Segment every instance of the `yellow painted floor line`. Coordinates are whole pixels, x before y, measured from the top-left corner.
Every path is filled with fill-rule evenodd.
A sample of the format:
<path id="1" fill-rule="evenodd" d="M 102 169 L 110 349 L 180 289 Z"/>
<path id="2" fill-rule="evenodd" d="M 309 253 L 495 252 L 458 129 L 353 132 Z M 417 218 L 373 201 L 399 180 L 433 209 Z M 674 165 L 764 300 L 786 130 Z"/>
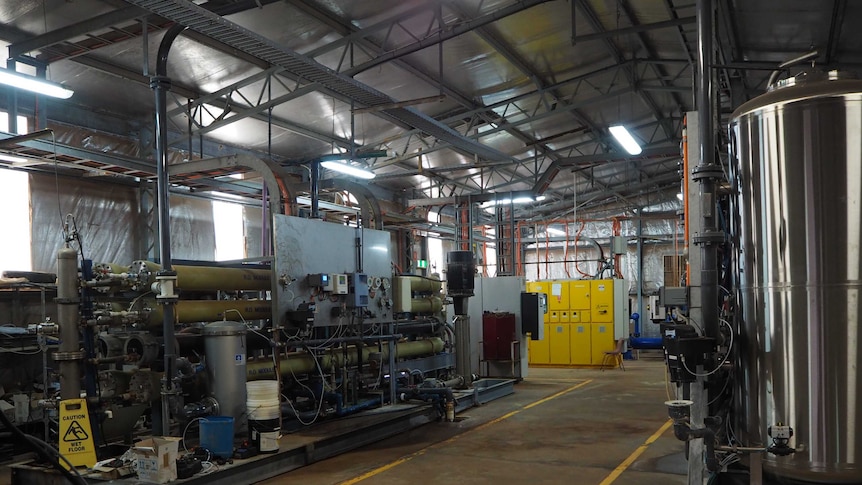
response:
<path id="1" fill-rule="evenodd" d="M 440 442 L 432 444 L 424 448 L 400 458 L 394 461 L 353 478 L 339 483 L 339 485 L 353 485 L 391 469 L 424 454 L 429 450 L 436 447 L 451 443 L 470 433 L 484 429 L 507 419 L 525 410 L 557 398 L 584 386 L 592 382 L 592 379 L 588 379 L 552 395 L 534 402 L 487 422 L 470 429 Z"/>
<path id="2" fill-rule="evenodd" d="M 668 430 L 673 423 L 673 420 L 669 420 L 663 424 L 663 425 L 609 474 L 599 485 L 609 485 L 615 481 L 640 455 L 666 431 Z"/>

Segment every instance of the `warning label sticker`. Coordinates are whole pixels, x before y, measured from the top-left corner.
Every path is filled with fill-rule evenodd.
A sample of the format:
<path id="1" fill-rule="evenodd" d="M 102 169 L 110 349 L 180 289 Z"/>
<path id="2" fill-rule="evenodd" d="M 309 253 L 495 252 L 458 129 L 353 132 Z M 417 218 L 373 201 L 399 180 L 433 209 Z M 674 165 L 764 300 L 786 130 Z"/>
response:
<path id="1" fill-rule="evenodd" d="M 72 421 L 69 426 L 63 438 L 63 441 L 68 442 L 80 441 L 84 440 L 89 439 L 89 435 L 78 421 Z"/>

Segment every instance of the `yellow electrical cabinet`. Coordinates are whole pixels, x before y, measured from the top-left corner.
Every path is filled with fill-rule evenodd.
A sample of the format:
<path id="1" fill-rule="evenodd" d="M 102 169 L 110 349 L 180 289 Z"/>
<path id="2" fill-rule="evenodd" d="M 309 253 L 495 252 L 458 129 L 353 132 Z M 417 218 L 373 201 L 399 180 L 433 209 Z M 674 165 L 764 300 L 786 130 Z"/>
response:
<path id="1" fill-rule="evenodd" d="M 614 322 L 614 280 L 590 280 L 591 288 L 590 296 L 591 306 L 591 322 L 610 323 Z"/>
<path id="2" fill-rule="evenodd" d="M 550 365 L 570 365 L 570 344 L 569 337 L 570 333 L 569 324 L 558 323 L 549 325 L 549 331 L 546 335 L 549 341 L 550 353 Z"/>
<path id="3" fill-rule="evenodd" d="M 604 356 L 604 352 L 615 350 L 615 344 L 613 323 L 591 323 L 591 357 L 593 365 L 601 365 Z"/>
<path id="4" fill-rule="evenodd" d="M 548 296 L 548 302 L 549 310 L 568 310 L 569 306 L 569 286 L 567 281 L 554 280 L 555 281 L 544 282 L 549 287 Z"/>
<path id="5" fill-rule="evenodd" d="M 576 310 L 589 310 L 591 307 L 590 302 L 591 282 L 588 280 L 574 280 L 568 282 L 569 290 L 569 308 Z"/>
<path id="6" fill-rule="evenodd" d="M 550 338 L 549 340 L 550 325 L 544 323 L 544 339 L 540 340 L 536 340 L 528 339 L 528 359 L 531 364 L 550 364 Z"/>
<path id="7" fill-rule="evenodd" d="M 570 363 L 574 365 L 592 365 L 591 335 L 591 324 L 587 323 L 572 323 L 570 326 Z"/>
<path id="8" fill-rule="evenodd" d="M 628 288 L 624 280 L 605 279 L 601 280 L 564 280 L 542 281 L 527 284 L 527 291 L 545 293 L 548 297 L 549 310 L 545 316 L 545 341 L 530 341 L 530 363 L 539 365 L 574 366 L 601 365 L 605 352 L 615 349 L 616 340 L 628 336 Z"/>

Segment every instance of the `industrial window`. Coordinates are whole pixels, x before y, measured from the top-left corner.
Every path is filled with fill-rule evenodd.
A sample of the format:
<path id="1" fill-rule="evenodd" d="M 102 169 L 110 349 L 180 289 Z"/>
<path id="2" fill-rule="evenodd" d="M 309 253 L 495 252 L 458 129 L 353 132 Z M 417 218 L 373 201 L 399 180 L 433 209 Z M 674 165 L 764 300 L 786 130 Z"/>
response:
<path id="1" fill-rule="evenodd" d="M 17 134 L 25 134 L 29 133 L 28 126 L 28 121 L 26 117 L 18 115 L 17 120 Z M 9 115 L 4 111 L 0 111 L 1 115 L 0 116 L 0 131 L 9 133 Z"/>
<path id="2" fill-rule="evenodd" d="M 0 238 L 0 272 L 7 270 L 32 271 L 31 244 L 30 207 L 30 191 L 28 174 L 25 172 L 6 169 L 0 169 L 0 207 L 3 207 L 3 227 L 8 237 Z"/>
<path id="3" fill-rule="evenodd" d="M 430 237 L 427 239 L 429 264 L 430 273 L 441 273 L 445 267 L 446 263 L 443 247 L 443 242 L 439 237 Z"/>
<path id="4" fill-rule="evenodd" d="M 212 201 L 215 237 L 215 261 L 222 261 L 236 260 L 245 258 L 245 242 L 242 205 L 236 203 L 217 201 Z"/>

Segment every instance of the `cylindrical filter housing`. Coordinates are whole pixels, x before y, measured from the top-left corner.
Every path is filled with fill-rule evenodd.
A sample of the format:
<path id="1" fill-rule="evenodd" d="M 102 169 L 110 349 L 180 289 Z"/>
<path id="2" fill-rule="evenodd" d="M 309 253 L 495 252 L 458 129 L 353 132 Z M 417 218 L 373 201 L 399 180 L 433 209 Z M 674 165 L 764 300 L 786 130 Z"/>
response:
<path id="1" fill-rule="evenodd" d="M 246 407 L 246 358 L 247 354 L 246 339 L 247 328 L 243 323 L 228 321 L 221 321 L 208 324 L 203 330 L 205 342 L 206 362 L 206 367 L 211 389 L 211 395 L 218 402 L 220 415 L 234 417 L 234 432 L 245 429 Z"/>
<path id="2" fill-rule="evenodd" d="M 741 106 L 733 115 L 731 125 L 735 152 L 738 217 L 734 222 L 740 251 L 737 274 L 743 320 L 734 339 L 736 362 L 734 405 L 736 435 L 744 446 L 771 446 L 768 428 L 781 422 L 794 428 L 789 444 L 797 452 L 786 457 L 764 454 L 764 471 L 788 482 L 862 484 L 862 403 L 857 396 L 861 388 L 862 347 L 859 338 L 862 280 L 862 82 L 831 75 L 806 75 L 785 81 L 784 85 Z"/>

